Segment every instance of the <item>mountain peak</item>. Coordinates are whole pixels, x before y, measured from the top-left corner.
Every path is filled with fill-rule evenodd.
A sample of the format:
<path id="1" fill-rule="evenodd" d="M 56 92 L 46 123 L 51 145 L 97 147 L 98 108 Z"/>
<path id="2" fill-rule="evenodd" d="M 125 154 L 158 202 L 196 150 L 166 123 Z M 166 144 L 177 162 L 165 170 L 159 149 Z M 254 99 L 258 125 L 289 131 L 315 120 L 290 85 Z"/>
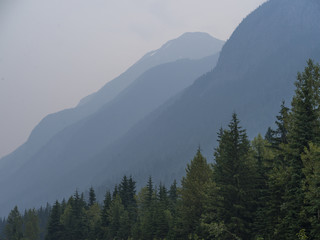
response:
<path id="1" fill-rule="evenodd" d="M 140 61 L 145 61 L 145 60 L 149 61 L 151 57 L 156 59 L 159 58 L 164 59 L 168 62 L 176 60 L 176 56 L 179 56 L 180 59 L 186 58 L 189 59 L 199 59 L 208 56 L 212 55 L 220 51 L 224 43 L 224 41 L 217 39 L 213 37 L 207 33 L 201 32 L 186 32 L 180 36 L 165 43 L 158 49 L 150 52 L 145 55 Z"/>

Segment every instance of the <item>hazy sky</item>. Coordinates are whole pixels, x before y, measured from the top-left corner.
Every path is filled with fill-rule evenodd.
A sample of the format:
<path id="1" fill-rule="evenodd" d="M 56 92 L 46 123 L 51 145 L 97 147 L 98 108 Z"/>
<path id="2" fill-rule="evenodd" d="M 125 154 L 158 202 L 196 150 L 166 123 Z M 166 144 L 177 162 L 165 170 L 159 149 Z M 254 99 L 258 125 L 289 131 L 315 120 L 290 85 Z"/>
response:
<path id="1" fill-rule="evenodd" d="M 47 114 L 75 106 L 81 98 L 97 90 L 107 82 L 120 74 L 147 52 L 158 48 L 167 41 L 177 37 L 185 32 L 201 31 L 206 32 L 219 39 L 227 40 L 233 31 L 243 18 L 266 0 L 87 0 L 0 0 L 0 157 L 12 151 L 26 140 L 34 126 Z"/>

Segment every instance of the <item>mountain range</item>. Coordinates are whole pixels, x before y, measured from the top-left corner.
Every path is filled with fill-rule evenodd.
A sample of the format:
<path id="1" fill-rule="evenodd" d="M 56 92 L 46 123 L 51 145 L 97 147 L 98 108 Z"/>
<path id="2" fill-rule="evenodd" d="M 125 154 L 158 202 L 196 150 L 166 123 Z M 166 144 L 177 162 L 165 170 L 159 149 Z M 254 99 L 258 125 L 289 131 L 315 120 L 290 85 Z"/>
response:
<path id="1" fill-rule="evenodd" d="M 32 132 L 27 142 L 11 154 L 0 160 L 0 184 L 13 177 L 10 181 L 18 187 L 11 193 L 26 191 L 27 186 L 40 188 L 38 184 L 42 184 L 44 179 L 49 183 L 59 180 L 59 169 L 66 171 L 71 171 L 74 165 L 86 160 L 97 152 L 101 151 L 107 144 L 115 140 L 122 135 L 132 126 L 171 97 L 193 83 L 195 79 L 211 69 L 216 65 L 220 51 L 224 42 L 216 39 L 205 33 L 195 32 L 197 33 L 186 33 L 179 37 L 164 44 L 160 49 L 148 53 L 135 64 L 117 78 L 108 83 L 99 91 L 81 100 L 77 107 L 52 114 L 43 119 L 40 123 Z M 23 181 L 20 177 L 25 175 L 28 181 Z M 35 182 L 31 182 L 33 178 L 39 179 Z M 52 162 L 54 166 L 47 168 Z M 54 174 L 51 178 L 47 178 L 50 174 Z M 14 196 L 12 202 L 18 197 Z M 6 199 L 4 204 L 9 202 Z"/>
<path id="2" fill-rule="evenodd" d="M 320 62 L 320 2 L 316 0 L 270 0 L 261 6 L 244 19 L 224 45 L 215 68 L 216 55 L 195 60 L 180 60 L 155 66 L 145 71 L 108 101 L 101 105 L 91 113 L 65 126 L 57 132 L 44 144 L 25 159 L 12 158 L 6 166 L 0 164 L 0 186 L 5 197 L 0 200 L 0 209 L 7 209 L 16 203 L 29 208 L 31 204 L 42 204 L 46 201 L 54 201 L 53 197 L 61 197 L 78 187 L 83 188 L 102 185 L 110 187 L 121 178 L 123 174 L 130 174 L 139 182 L 143 184 L 151 174 L 155 182 L 162 181 L 166 183 L 183 176 L 186 164 L 190 161 L 199 146 L 211 162 L 219 128 L 226 126 L 234 111 L 238 113 L 242 126 L 247 129 L 250 139 L 259 133 L 263 134 L 273 123 L 283 100 L 289 103 L 292 98 L 297 71 L 302 71 L 308 58 Z M 90 96 L 81 102 L 78 107 L 84 106 L 93 100 L 95 96 Z M 23 162 L 22 167 L 9 166 L 16 161 Z M 155 57 L 159 52 L 152 52 L 145 56 Z"/>

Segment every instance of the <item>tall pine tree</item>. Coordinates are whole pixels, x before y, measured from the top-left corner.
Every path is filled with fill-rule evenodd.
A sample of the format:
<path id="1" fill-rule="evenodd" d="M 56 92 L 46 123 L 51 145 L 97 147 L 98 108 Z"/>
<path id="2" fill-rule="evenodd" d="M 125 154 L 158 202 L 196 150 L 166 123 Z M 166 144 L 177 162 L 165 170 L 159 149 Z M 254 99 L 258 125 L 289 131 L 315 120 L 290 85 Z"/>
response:
<path id="1" fill-rule="evenodd" d="M 256 180 L 256 176 L 254 173 L 254 161 L 249 156 L 250 145 L 245 131 L 239 125 L 239 121 L 236 114 L 234 113 L 227 130 L 221 130 L 218 139 L 219 145 L 214 153 L 216 162 L 214 166 L 214 183 L 215 181 L 218 196 L 210 203 L 214 205 L 208 208 L 215 209 L 216 215 L 211 221 L 224 222 L 224 229 L 225 233 L 219 238 L 224 239 L 231 239 L 237 237 L 241 239 L 251 239 L 251 232 L 254 215 L 256 205 L 254 200 L 257 195 L 254 190 Z"/>
<path id="2" fill-rule="evenodd" d="M 296 88 L 294 97 L 291 104 L 292 106 L 290 117 L 288 133 L 288 140 L 289 148 L 286 156 L 289 166 L 288 170 L 290 176 L 284 198 L 285 202 L 282 207 L 284 217 L 281 221 L 280 228 L 287 230 L 283 237 L 293 239 L 300 230 L 305 228 L 309 228 L 306 217 L 300 214 L 303 212 L 304 197 L 302 189 L 302 182 L 305 176 L 302 170 L 303 166 L 301 155 L 304 151 L 305 148 L 309 149 L 309 143 L 312 142 L 318 145 L 320 134 L 319 109 L 320 103 L 319 99 L 320 81 L 320 69 L 318 64 L 314 64 L 312 60 L 308 60 L 307 65 L 303 73 L 298 73 L 297 80 L 295 83 Z"/>
<path id="3" fill-rule="evenodd" d="M 187 165 L 186 172 L 186 176 L 182 178 L 181 186 L 181 218 L 183 229 L 183 233 L 185 238 L 190 237 L 194 238 L 196 236 L 201 237 L 203 233 L 201 226 L 201 217 L 204 212 L 205 197 L 205 193 L 209 185 L 212 180 L 212 170 L 206 159 L 201 153 L 200 148 L 198 148 L 197 152 L 191 163 Z"/>

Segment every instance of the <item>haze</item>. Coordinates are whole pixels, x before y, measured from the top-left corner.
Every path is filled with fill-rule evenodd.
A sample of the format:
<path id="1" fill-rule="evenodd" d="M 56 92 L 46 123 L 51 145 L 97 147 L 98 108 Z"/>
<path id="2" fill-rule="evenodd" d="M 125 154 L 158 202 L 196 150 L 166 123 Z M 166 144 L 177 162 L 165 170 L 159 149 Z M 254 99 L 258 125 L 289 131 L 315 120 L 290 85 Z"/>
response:
<path id="1" fill-rule="evenodd" d="M 97 90 L 125 70 L 147 52 L 158 48 L 167 41 L 177 37 L 185 32 L 201 31 L 206 32 L 219 39 L 226 40 L 244 17 L 266 0 L 203 0 L 199 1 L 183 0 L 143 0 L 135 1 L 125 0 L 121 1 L 93 0 L 0 0 L 0 7 L 0 153 L 0 157 L 9 153 L 25 141 L 33 128 L 43 117 L 50 113 L 75 106 L 81 98 Z"/>

